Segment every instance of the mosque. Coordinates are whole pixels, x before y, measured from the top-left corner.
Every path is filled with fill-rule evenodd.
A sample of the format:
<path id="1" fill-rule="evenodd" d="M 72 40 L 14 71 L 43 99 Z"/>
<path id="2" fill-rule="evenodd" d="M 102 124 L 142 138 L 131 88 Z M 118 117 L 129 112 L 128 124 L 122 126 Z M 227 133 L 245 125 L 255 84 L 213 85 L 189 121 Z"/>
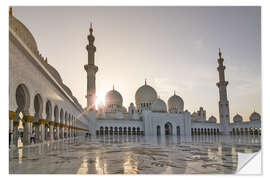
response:
<path id="1" fill-rule="evenodd" d="M 216 84 L 219 90 L 220 99 L 219 100 L 219 105 L 220 123 L 217 123 L 216 117 L 212 116 L 206 119 L 206 111 L 201 106 L 198 111 L 191 114 L 188 110 L 184 110 L 184 99 L 175 93 L 168 99 L 167 104 L 157 96 L 156 90 L 145 82 L 135 93 L 135 104 L 131 102 L 127 110 L 123 105 L 123 99 L 120 92 L 119 92 L 114 88 L 106 94 L 105 101 L 105 106 L 99 106 L 96 112 L 89 115 L 89 131 L 97 135 L 135 135 L 158 136 L 170 135 L 181 136 L 189 136 L 197 134 L 216 135 L 221 134 L 225 135 L 234 134 L 260 134 L 261 122 L 260 114 L 254 111 L 250 116 L 249 121 L 243 121 L 242 116 L 238 114 L 234 116 L 233 123 L 230 123 L 230 119 L 229 102 L 227 98 L 227 89 L 228 81 L 225 80 L 225 67 L 223 64 L 224 60 L 221 51 L 219 50 L 218 66 L 219 82 Z M 95 54 L 96 48 L 94 45 L 95 38 L 93 35 L 93 29 L 91 24 L 88 39 L 89 43 L 86 48 L 88 52 L 88 64 L 84 66 L 87 73 L 87 107 L 94 107 L 95 101 L 95 75 L 99 69 L 95 64 Z"/>
<path id="2" fill-rule="evenodd" d="M 216 84 L 219 90 L 219 124 L 217 118 L 213 116 L 206 118 L 206 111 L 201 107 L 198 111 L 191 114 L 189 111 L 184 109 L 184 99 L 175 93 L 168 99 L 167 103 L 158 97 L 156 90 L 146 82 L 139 87 L 135 94 L 135 103 L 130 103 L 128 109 L 123 106 L 123 99 L 120 93 L 114 88 L 106 94 L 105 101 L 105 105 L 95 108 L 96 94 L 96 75 L 98 68 L 95 64 L 95 56 L 96 48 L 94 45 L 95 38 L 93 34 L 93 29 L 91 24 L 86 49 L 88 53 L 88 62 L 84 67 L 87 74 L 87 95 L 86 93 L 87 104 L 86 109 L 82 107 L 73 95 L 71 90 L 64 84 L 62 78 L 55 68 L 49 64 L 48 59 L 43 57 L 39 51 L 36 41 L 29 29 L 13 15 L 12 10 L 10 8 L 9 19 L 9 136 L 11 145 L 17 145 L 19 138 L 25 144 L 31 144 L 30 136 L 34 131 L 37 135 L 37 142 L 43 142 L 75 137 L 87 133 L 91 134 L 91 136 L 99 135 L 131 135 L 160 136 L 171 135 L 175 136 L 208 135 L 216 135 L 220 134 L 224 135 L 235 134 L 241 135 L 254 134 L 260 134 L 261 126 L 261 115 L 255 112 L 251 113 L 249 120 L 243 121 L 242 116 L 238 114 L 233 117 L 233 123 L 230 122 L 229 102 L 227 98 L 227 89 L 228 81 L 226 81 L 224 73 L 225 69 L 224 62 L 221 51 L 219 51 L 218 66 L 219 82 Z"/>

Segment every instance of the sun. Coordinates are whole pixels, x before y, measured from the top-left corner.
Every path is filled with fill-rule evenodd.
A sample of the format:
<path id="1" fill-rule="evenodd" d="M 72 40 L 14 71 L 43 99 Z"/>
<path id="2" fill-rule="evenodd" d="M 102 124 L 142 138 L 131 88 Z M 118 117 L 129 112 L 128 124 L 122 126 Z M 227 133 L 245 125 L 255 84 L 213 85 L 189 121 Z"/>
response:
<path id="1" fill-rule="evenodd" d="M 97 94 L 95 103 L 95 107 L 97 110 L 99 105 L 104 105 L 105 103 L 105 94 Z"/>

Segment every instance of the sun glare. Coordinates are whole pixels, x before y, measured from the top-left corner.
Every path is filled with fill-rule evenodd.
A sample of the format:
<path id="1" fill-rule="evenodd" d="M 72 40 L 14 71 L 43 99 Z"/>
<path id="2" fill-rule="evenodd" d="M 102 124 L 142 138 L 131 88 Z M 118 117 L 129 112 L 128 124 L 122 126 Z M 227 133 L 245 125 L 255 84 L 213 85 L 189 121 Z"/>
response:
<path id="1" fill-rule="evenodd" d="M 96 98 L 95 105 L 95 106 L 97 110 L 99 105 L 104 105 L 105 103 L 105 95 L 101 94 L 98 94 Z"/>

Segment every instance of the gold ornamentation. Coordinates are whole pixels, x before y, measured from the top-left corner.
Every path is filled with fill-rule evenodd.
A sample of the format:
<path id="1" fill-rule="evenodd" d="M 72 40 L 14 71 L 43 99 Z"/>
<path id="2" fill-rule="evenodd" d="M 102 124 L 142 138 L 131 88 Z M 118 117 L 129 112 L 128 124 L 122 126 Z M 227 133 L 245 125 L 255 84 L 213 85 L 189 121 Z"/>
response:
<path id="1" fill-rule="evenodd" d="M 9 10 L 9 15 L 12 16 L 13 16 L 12 7 L 10 7 Z"/>
<path id="2" fill-rule="evenodd" d="M 16 117 L 16 113 L 12 111 L 9 111 L 9 120 L 12 120 Z"/>
<path id="3" fill-rule="evenodd" d="M 26 121 L 24 122 L 29 122 L 30 123 L 34 121 L 34 117 L 32 116 L 25 116 L 22 118 Z"/>
<path id="4" fill-rule="evenodd" d="M 44 119 L 40 119 L 39 122 L 41 124 L 45 124 L 46 122 L 46 120 Z"/>
<path id="5" fill-rule="evenodd" d="M 52 121 L 50 121 L 49 124 L 50 126 L 54 126 L 54 122 Z"/>
<path id="6" fill-rule="evenodd" d="M 13 126 L 19 126 L 19 122 L 13 122 Z"/>

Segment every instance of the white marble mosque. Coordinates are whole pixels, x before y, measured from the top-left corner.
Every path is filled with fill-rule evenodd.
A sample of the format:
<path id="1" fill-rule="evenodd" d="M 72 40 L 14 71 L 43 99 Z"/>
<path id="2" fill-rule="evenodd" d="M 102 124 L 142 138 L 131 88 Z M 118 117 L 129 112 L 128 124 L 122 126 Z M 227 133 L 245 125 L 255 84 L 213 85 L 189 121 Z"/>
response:
<path id="1" fill-rule="evenodd" d="M 233 117 L 233 123 L 230 122 L 230 109 L 229 102 L 227 98 L 227 89 L 228 81 L 226 81 L 224 73 L 225 69 L 224 62 L 221 51 L 219 49 L 218 66 L 219 82 L 216 84 L 218 88 L 220 97 L 218 104 L 219 108 L 219 123 L 216 117 L 212 116 L 207 119 L 206 112 L 202 107 L 196 112 L 192 113 L 184 108 L 184 97 L 181 97 L 175 93 L 166 101 L 159 98 L 155 89 L 146 80 L 138 89 L 135 94 L 135 103 L 130 103 L 129 108 L 123 107 L 123 99 L 120 93 L 114 88 L 107 93 L 105 99 L 105 105 L 95 108 L 96 94 L 96 80 L 95 75 L 98 71 L 98 67 L 95 64 L 95 56 L 96 48 L 94 45 L 95 38 L 93 34 L 93 29 L 91 24 L 88 39 L 89 43 L 86 47 L 88 54 L 88 62 L 84 67 L 87 74 L 87 107 L 83 108 L 79 103 L 70 90 L 63 82 L 62 78 L 55 68 L 50 65 L 47 58 L 44 58 L 39 51 L 36 41 L 29 29 L 12 14 L 12 9 L 10 9 L 9 22 L 9 120 L 9 132 L 11 145 L 17 145 L 20 135 L 23 134 L 21 141 L 25 144 L 30 144 L 31 133 L 36 132 L 37 136 L 37 142 L 51 141 L 88 134 L 92 136 L 111 135 L 150 136 L 163 136 L 167 135 L 178 136 L 189 136 L 202 134 L 215 136 L 220 134 L 225 135 L 235 134 L 239 135 L 256 134 L 261 134 L 261 116 L 255 111 L 251 113 L 249 120 L 243 120 L 242 116 L 238 114 Z"/>

